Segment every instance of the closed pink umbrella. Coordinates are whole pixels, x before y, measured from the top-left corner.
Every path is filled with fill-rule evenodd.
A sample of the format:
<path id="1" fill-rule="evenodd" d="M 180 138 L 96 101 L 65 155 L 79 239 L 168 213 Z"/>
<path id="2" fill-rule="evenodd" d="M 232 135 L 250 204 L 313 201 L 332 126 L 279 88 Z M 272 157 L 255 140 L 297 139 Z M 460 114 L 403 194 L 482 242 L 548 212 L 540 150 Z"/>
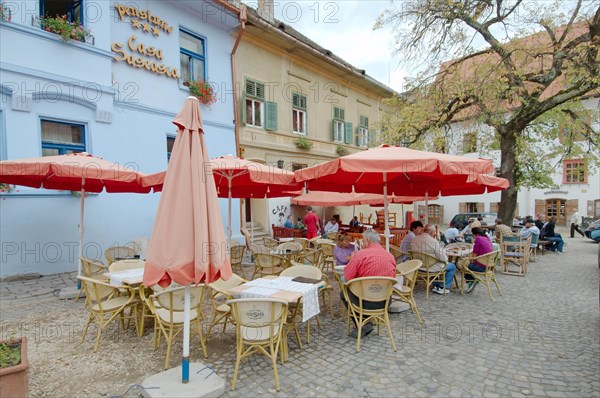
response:
<path id="1" fill-rule="evenodd" d="M 216 188 L 211 169 L 204 164 L 209 160 L 204 139 L 199 102 L 195 97 L 188 97 L 173 123 L 179 128 L 166 174 L 149 246 L 144 275 L 144 286 L 150 286 L 158 284 L 166 288 L 172 281 L 185 286 L 184 347 L 182 367 L 184 384 L 189 380 L 189 284 L 210 283 L 220 278 L 226 280 L 230 278 L 232 273 L 218 201 Z"/>

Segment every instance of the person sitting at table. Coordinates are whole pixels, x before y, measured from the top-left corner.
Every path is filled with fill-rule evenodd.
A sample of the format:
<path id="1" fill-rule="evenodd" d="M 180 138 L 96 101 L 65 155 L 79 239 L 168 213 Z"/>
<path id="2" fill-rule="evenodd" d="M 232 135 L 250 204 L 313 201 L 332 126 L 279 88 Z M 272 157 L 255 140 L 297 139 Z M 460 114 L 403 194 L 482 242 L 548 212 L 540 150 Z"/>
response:
<path id="1" fill-rule="evenodd" d="M 468 224 L 461 232 L 461 236 L 465 242 L 472 243 L 473 238 L 472 229 L 472 228 L 479 227 L 481 226 L 480 222 L 475 218 L 472 218 L 468 220 Z"/>
<path id="2" fill-rule="evenodd" d="M 444 237 L 447 244 L 461 242 L 462 240 L 459 230 L 463 227 L 461 223 L 456 223 L 455 225 L 447 229 L 444 233 Z"/>
<path id="3" fill-rule="evenodd" d="M 552 252 L 564 253 L 563 246 L 564 246 L 564 242 L 562 238 L 561 234 L 555 233 L 554 231 L 557 220 L 557 216 L 552 216 L 549 220 L 544 226 L 540 234 L 540 239 L 552 242 L 554 243 L 550 249 Z"/>
<path id="4" fill-rule="evenodd" d="M 354 244 L 350 242 L 350 236 L 346 234 L 340 234 L 338 237 L 336 246 L 334 248 L 333 253 L 334 257 L 334 261 L 336 265 L 346 265 L 352 257 L 352 255 L 356 252 L 357 248 Z"/>
<path id="5" fill-rule="evenodd" d="M 537 215 L 537 219 L 535 222 L 536 225 L 541 232 L 543 228 L 543 227 L 546 223 L 546 218 L 545 214 L 539 214 Z"/>
<path id="6" fill-rule="evenodd" d="M 358 217 L 356 216 L 354 216 L 352 220 L 349 222 L 349 226 L 352 227 L 358 227 L 359 225 Z"/>
<path id="7" fill-rule="evenodd" d="M 291 215 L 289 215 L 288 214 L 287 219 L 284 224 L 284 227 L 287 228 L 294 228 L 293 220 Z"/>
<path id="8" fill-rule="evenodd" d="M 344 276 L 346 282 L 356 278 L 375 276 L 389 277 L 396 278 L 396 262 L 392 254 L 388 252 L 381 246 L 379 233 L 372 229 L 368 229 L 363 234 L 363 249 L 354 254 L 344 269 Z M 363 309 L 379 309 L 384 308 L 386 302 L 370 302 L 363 299 Z M 373 331 L 373 326 L 368 322 L 361 331 L 361 337 L 367 335 Z M 358 305 L 358 298 L 348 288 L 347 293 L 351 302 Z M 340 296 L 344 305 L 347 306 L 343 292 L 340 292 Z M 357 337 L 358 332 L 354 329 L 351 334 L 352 337 Z"/>
<path id="9" fill-rule="evenodd" d="M 325 235 L 326 235 L 333 232 L 338 232 L 339 228 L 339 225 L 336 219 L 334 218 L 333 218 L 325 225 L 324 230 Z"/>
<path id="10" fill-rule="evenodd" d="M 433 264 L 429 264 L 429 272 L 439 272 L 445 269 L 445 277 L 446 285 L 442 287 L 440 282 L 434 282 L 432 290 L 435 293 L 439 294 L 450 293 L 449 287 L 450 288 L 456 268 L 454 263 L 448 262 L 448 258 L 441 246 L 439 241 L 435 240 L 436 230 L 436 226 L 432 224 L 427 224 L 424 228 L 423 232 L 414 237 L 410 246 L 410 250 L 416 252 L 428 255 L 435 258 L 436 262 Z M 421 270 L 426 271 L 426 268 L 421 268 Z"/>
<path id="11" fill-rule="evenodd" d="M 495 226 L 494 230 L 496 242 L 501 243 L 504 236 L 512 236 L 514 235 L 510 226 L 504 224 L 502 219 L 498 217 L 495 221 Z"/>
<path id="12" fill-rule="evenodd" d="M 475 237 L 475 241 L 471 258 L 477 257 L 486 254 L 493 252 L 493 246 L 491 241 L 483 229 L 479 227 L 472 228 L 472 233 Z M 485 264 L 480 263 L 476 261 L 469 261 L 467 268 L 475 272 L 485 272 L 486 268 Z M 475 287 L 478 281 L 470 274 L 466 274 L 465 279 L 467 282 L 467 288 L 466 293 L 471 293 Z"/>
<path id="13" fill-rule="evenodd" d="M 297 222 L 294 227 L 294 229 L 298 229 L 301 230 L 302 234 L 305 235 L 306 235 L 306 227 L 304 223 L 302 222 L 302 218 L 300 217 L 298 217 Z"/>
<path id="14" fill-rule="evenodd" d="M 417 235 L 421 234 L 423 231 L 423 226 L 422 222 L 418 221 L 413 221 L 410 225 L 408 234 L 405 236 L 400 245 L 400 251 L 406 254 L 401 255 L 399 259 L 397 259 L 398 263 L 408 261 L 410 258 L 409 254 L 410 248 L 413 238 Z"/>
<path id="15" fill-rule="evenodd" d="M 525 226 L 521 228 L 520 235 L 523 239 L 527 239 L 531 236 L 532 240 L 534 239 L 532 235 L 537 235 L 539 238 L 540 232 L 540 231 L 536 225 L 535 226 L 535 221 L 531 218 L 527 218 L 525 221 Z M 537 245 L 532 245 L 533 248 Z"/>

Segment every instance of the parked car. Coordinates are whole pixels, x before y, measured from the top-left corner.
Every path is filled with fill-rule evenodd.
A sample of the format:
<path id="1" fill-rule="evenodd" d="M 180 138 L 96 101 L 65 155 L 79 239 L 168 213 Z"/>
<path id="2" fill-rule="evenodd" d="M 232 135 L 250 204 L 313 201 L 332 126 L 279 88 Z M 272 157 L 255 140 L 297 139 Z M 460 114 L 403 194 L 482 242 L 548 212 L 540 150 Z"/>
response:
<path id="1" fill-rule="evenodd" d="M 586 229 L 584 231 L 585 235 L 589 238 L 597 242 L 600 242 L 600 220 L 598 220 L 593 223 Z"/>
<path id="2" fill-rule="evenodd" d="M 454 226 L 457 222 L 465 226 L 468 224 L 468 220 L 472 218 L 476 218 L 481 217 L 483 218 L 483 224 L 486 225 L 493 226 L 497 217 L 497 213 L 487 212 L 483 212 L 479 213 L 460 213 L 455 215 L 450 222 L 450 227 Z"/>

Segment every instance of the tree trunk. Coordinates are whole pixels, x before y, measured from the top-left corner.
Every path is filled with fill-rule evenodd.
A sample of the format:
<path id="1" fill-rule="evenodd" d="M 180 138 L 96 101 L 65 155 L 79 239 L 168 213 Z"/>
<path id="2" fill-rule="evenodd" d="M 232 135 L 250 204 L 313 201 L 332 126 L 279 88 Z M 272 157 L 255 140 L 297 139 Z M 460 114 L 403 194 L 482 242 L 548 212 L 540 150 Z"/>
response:
<path id="1" fill-rule="evenodd" d="M 516 134 L 512 129 L 508 130 L 499 129 L 500 137 L 501 162 L 500 171 L 500 176 L 507 179 L 511 185 L 506 190 L 501 191 L 501 198 L 500 207 L 498 213 L 498 217 L 502 219 L 505 224 L 511 226 L 515 212 L 517 201 L 517 195 L 518 193 L 516 185 L 516 156 L 515 152 L 516 140 Z"/>

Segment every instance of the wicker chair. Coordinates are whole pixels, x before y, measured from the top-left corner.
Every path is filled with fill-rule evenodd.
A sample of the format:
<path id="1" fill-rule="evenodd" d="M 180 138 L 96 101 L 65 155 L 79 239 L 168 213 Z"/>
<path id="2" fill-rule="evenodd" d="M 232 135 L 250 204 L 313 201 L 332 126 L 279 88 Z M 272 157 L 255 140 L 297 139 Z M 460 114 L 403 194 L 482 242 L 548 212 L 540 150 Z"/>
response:
<path id="1" fill-rule="evenodd" d="M 283 271 L 285 263 L 285 259 L 279 256 L 266 253 L 254 253 L 254 271 L 252 277 L 253 280 L 257 274 L 260 277 L 271 275 L 279 275 Z"/>
<path id="2" fill-rule="evenodd" d="M 246 246 L 244 245 L 233 245 L 230 249 L 230 257 L 231 265 L 233 272 L 244 276 L 244 272 L 243 270 L 242 263 Z"/>
<path id="3" fill-rule="evenodd" d="M 405 279 L 403 285 L 395 284 L 393 288 L 392 299 L 404 302 L 410 305 L 412 311 L 416 316 L 419 323 L 423 323 L 423 321 L 418 310 L 413 294 L 418 272 L 422 265 L 422 261 L 418 260 L 411 260 L 397 264 L 396 270 L 397 274 Z"/>
<path id="4" fill-rule="evenodd" d="M 184 294 L 186 287 L 176 287 L 166 289 L 151 296 L 151 300 L 146 301 L 155 317 L 154 336 L 154 349 L 156 350 L 160 344 L 161 336 L 164 336 L 167 343 L 167 349 L 164 368 L 168 369 L 172 343 L 179 334 L 183 332 L 184 316 Z M 202 332 L 201 319 L 203 318 L 202 305 L 204 294 L 204 284 L 194 286 L 190 287 L 191 291 L 190 310 L 190 331 L 195 333 L 199 336 L 201 347 L 205 357 L 208 357 Z M 160 306 L 156 305 L 157 302 Z"/>
<path id="5" fill-rule="evenodd" d="M 233 321 L 231 317 L 231 309 L 229 305 L 225 303 L 225 301 L 233 298 L 228 294 L 228 290 L 247 282 L 245 279 L 235 274 L 233 274 L 227 281 L 220 279 L 208 285 L 211 290 L 211 304 L 213 311 L 211 322 L 205 336 L 205 341 L 207 341 L 213 328 L 218 325 L 223 325 L 222 333 L 225 332 L 227 324 Z"/>
<path id="6" fill-rule="evenodd" d="M 426 300 L 428 301 L 429 290 L 432 284 L 437 281 L 441 282 L 442 286 L 446 286 L 446 272 L 444 266 L 441 271 L 430 271 L 430 267 L 435 264 L 440 262 L 435 258 L 426 254 L 414 251 L 409 252 L 412 259 L 416 259 L 421 260 L 423 265 L 418 271 L 417 277 L 425 282 L 426 288 Z M 445 289 L 444 294 L 445 296 Z"/>
<path id="7" fill-rule="evenodd" d="M 95 353 L 98 349 L 101 336 L 103 331 L 110 323 L 118 318 L 121 320 L 121 326 L 125 328 L 124 319 L 134 320 L 136 327 L 136 332 L 138 327 L 137 321 L 137 310 L 139 302 L 135 299 L 136 295 L 132 292 L 128 295 L 119 295 L 121 289 L 131 289 L 126 286 L 113 286 L 108 283 L 100 281 L 96 279 L 80 276 L 78 278 L 82 283 L 86 293 L 86 299 L 90 312 L 89 318 L 82 335 L 81 344 L 85 339 L 89 326 L 93 322 L 98 323 L 98 328 L 96 340 L 94 348 Z M 127 309 L 130 309 L 129 314 L 125 314 Z"/>
<path id="8" fill-rule="evenodd" d="M 136 248 L 132 246 L 113 246 L 108 248 L 104 251 L 104 255 L 107 260 L 108 265 L 112 264 L 118 258 L 122 258 L 133 257 L 136 253 Z"/>
<path id="9" fill-rule="evenodd" d="M 396 351 L 396 347 L 388 315 L 388 307 L 393 287 L 397 282 L 395 278 L 375 276 L 377 277 L 370 277 L 356 278 L 351 280 L 347 283 L 347 287 L 358 299 L 358 304 L 354 304 L 351 299 L 348 302 L 348 307 L 349 313 L 356 324 L 358 332 L 357 335 L 356 352 L 360 351 L 361 330 L 364 325 L 370 322 L 375 322 L 377 325 L 377 332 L 379 335 L 379 326 L 383 322 L 387 327 L 393 350 Z M 384 306 L 380 309 L 365 309 L 363 306 L 363 301 L 376 302 L 383 302 Z M 348 334 L 350 331 L 350 327 L 348 323 Z"/>
<path id="10" fill-rule="evenodd" d="M 463 294 L 466 277 L 467 275 L 471 275 L 475 281 L 483 283 L 487 287 L 490 298 L 493 301 L 491 289 L 491 281 L 495 284 L 497 290 L 502 296 L 502 292 L 497 282 L 495 275 L 495 269 L 500 255 L 500 251 L 494 251 L 483 255 L 468 259 L 466 258 L 460 262 L 458 269 L 461 274 L 461 294 Z M 468 268 L 469 263 L 473 262 L 475 261 L 486 266 L 486 270 L 482 272 L 473 271 Z"/>
<path id="11" fill-rule="evenodd" d="M 279 391 L 280 387 L 276 363 L 278 354 L 281 344 L 288 307 L 286 301 L 275 299 L 265 299 L 254 298 L 250 299 L 242 299 L 228 300 L 227 304 L 231 307 L 231 314 L 236 326 L 236 339 L 237 353 L 233 376 L 230 389 L 235 389 L 240 364 L 243 359 L 255 353 L 266 355 L 271 361 L 274 374 L 276 391 Z"/>

